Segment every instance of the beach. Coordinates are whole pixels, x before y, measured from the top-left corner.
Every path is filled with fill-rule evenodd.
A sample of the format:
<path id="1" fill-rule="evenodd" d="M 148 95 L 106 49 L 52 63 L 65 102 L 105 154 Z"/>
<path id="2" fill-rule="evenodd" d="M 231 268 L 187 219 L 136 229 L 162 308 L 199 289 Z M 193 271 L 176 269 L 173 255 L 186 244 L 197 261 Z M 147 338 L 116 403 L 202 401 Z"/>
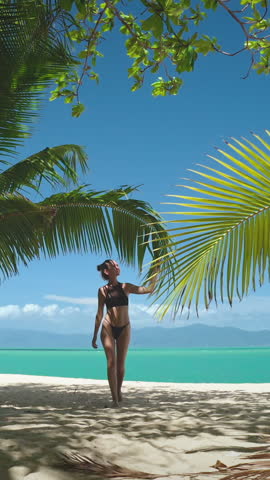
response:
<path id="1" fill-rule="evenodd" d="M 138 382 L 125 382 L 123 390 L 124 399 L 121 409 L 110 408 L 110 397 L 107 381 L 95 380 L 1 374 L 0 378 L 1 418 L 0 433 L 1 445 L 0 480 L 71 480 L 104 477 L 64 468 L 63 453 L 71 457 L 75 454 L 89 457 L 102 465 L 108 462 L 133 470 L 157 474 L 160 479 L 169 474 L 175 479 L 223 478 L 221 473 L 212 466 L 218 461 L 228 466 L 239 464 L 247 455 L 255 453 L 268 446 L 270 438 L 270 422 L 269 417 L 270 384 L 189 384 Z M 210 472 L 206 476 L 199 472 Z"/>

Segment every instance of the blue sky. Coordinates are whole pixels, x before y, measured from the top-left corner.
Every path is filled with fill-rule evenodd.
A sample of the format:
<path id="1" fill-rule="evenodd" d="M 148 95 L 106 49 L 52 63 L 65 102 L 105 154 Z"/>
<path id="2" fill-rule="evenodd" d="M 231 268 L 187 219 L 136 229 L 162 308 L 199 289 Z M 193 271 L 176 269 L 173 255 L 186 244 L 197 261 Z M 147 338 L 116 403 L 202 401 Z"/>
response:
<path id="1" fill-rule="evenodd" d="M 249 61 L 246 56 L 226 57 L 217 54 L 201 58 L 197 64 L 194 72 L 184 76 L 185 84 L 178 97 L 152 98 L 150 84 L 153 79 L 147 78 L 144 88 L 134 93 L 130 93 L 130 83 L 126 73 L 131 61 L 126 57 L 121 36 L 115 34 L 102 48 L 106 57 L 98 62 L 97 70 L 100 74 L 100 86 L 87 80 L 80 95 L 87 108 L 79 119 L 71 118 L 70 106 L 60 101 L 45 104 L 41 120 L 37 123 L 33 136 L 20 151 L 20 159 L 49 146 L 71 143 L 84 145 L 89 156 L 90 173 L 80 180 L 98 190 L 114 188 L 124 184 L 142 185 L 134 197 L 150 202 L 159 213 L 169 209 L 160 203 L 166 201 L 165 194 L 181 193 L 176 184 L 180 183 L 180 177 L 187 177 L 186 168 L 192 168 L 197 163 L 207 162 L 205 153 L 212 154 L 214 146 L 222 146 L 224 138 L 247 136 L 251 130 L 262 135 L 264 129 L 269 128 L 269 78 L 252 73 L 247 80 L 241 79 L 248 69 Z M 54 260 L 32 262 L 28 268 L 21 267 L 20 275 L 1 284 L 0 327 L 26 328 L 64 332 L 92 332 L 96 305 L 96 293 L 102 281 L 95 267 L 105 257 L 90 255 L 61 256 Z M 254 329 L 269 328 L 269 287 L 265 285 L 241 304 L 237 302 L 232 310 L 226 305 L 206 314 L 202 307 L 199 321 L 213 325 L 232 325 L 242 328 Z M 131 319 L 134 327 L 157 325 L 151 310 L 145 311 L 151 302 L 146 296 L 132 296 Z M 225 41 L 224 48 L 234 48 L 241 34 L 221 15 L 218 23 L 210 20 L 208 26 L 212 33 Z M 139 284 L 139 278 L 135 270 L 123 267 L 120 280 Z M 181 320 L 177 320 L 176 325 L 185 325 L 199 320 L 192 316 L 188 321 L 184 315 Z M 165 321 L 162 326 L 172 326 L 171 322 Z"/>

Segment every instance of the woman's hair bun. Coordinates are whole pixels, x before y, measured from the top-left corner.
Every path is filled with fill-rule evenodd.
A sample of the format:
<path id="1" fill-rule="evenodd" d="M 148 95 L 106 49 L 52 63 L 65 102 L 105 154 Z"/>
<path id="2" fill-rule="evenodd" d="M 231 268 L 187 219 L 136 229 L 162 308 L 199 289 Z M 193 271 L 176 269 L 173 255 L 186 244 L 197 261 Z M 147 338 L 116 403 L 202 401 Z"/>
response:
<path id="1" fill-rule="evenodd" d="M 101 264 L 97 266 L 97 270 L 100 271 L 101 271 L 102 278 L 105 280 L 109 280 L 107 279 L 109 278 L 107 274 L 105 274 L 104 270 L 108 268 L 108 264 L 113 260 L 108 259 L 106 260 Z"/>

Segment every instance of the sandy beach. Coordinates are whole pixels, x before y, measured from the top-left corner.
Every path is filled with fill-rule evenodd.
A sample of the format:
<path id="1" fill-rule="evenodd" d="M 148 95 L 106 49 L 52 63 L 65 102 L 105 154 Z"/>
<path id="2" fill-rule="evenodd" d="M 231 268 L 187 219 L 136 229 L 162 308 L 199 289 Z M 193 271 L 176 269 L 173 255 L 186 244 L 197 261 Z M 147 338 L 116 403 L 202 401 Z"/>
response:
<path id="1" fill-rule="evenodd" d="M 119 409 L 106 408 L 110 402 L 108 386 L 106 381 L 17 375 L 0 375 L 1 417 L 0 433 L 1 445 L 0 480 L 62 480 L 98 478 L 102 477 L 81 472 L 63 470 L 59 463 L 62 453 L 84 455 L 103 463 L 107 461 L 134 470 L 158 474 L 160 479 L 170 473 L 174 479 L 222 478 L 220 473 L 212 467 L 218 460 L 228 466 L 239 463 L 246 455 L 256 452 L 270 443 L 270 384 L 185 384 L 125 382 L 123 406 Z M 197 472 L 211 472 L 206 477 Z"/>

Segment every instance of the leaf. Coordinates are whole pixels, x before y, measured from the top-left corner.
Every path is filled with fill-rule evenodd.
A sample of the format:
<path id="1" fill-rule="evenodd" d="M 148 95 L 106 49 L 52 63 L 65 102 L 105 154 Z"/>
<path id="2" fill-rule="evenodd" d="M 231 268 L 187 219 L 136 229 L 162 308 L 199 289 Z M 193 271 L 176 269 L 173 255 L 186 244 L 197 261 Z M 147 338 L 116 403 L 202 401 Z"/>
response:
<path id="1" fill-rule="evenodd" d="M 52 85 L 57 77 L 70 71 L 74 66 L 73 60 L 65 41 L 59 39 L 54 32 L 55 27 L 52 23 L 46 7 L 39 2 L 26 0 L 20 2 L 0 4 L 0 56 L 1 70 L 0 95 L 0 154 L 15 155 L 17 146 L 21 145 L 26 137 L 30 137 L 32 125 L 39 115 L 41 100 L 45 98 L 48 87 Z M 60 12 L 59 19 L 65 20 L 65 12 Z M 52 98 L 56 98 L 59 94 L 55 91 Z"/>
<path id="2" fill-rule="evenodd" d="M 218 1 L 216 0 L 203 0 L 203 2 L 205 6 L 205 8 L 214 10 L 216 9 L 218 5 Z"/>
<path id="3" fill-rule="evenodd" d="M 76 118 L 77 118 L 82 114 L 85 109 L 85 106 L 81 103 L 77 103 L 79 104 L 73 105 L 72 110 L 72 116 Z"/>
<path id="4" fill-rule="evenodd" d="M 78 53 L 78 57 L 81 59 L 87 58 L 90 54 L 91 53 L 87 50 L 89 49 L 86 49 L 82 50 L 82 51 Z"/>
<path id="5" fill-rule="evenodd" d="M 68 11 L 70 11 L 74 2 L 74 0 L 59 0 L 59 4 L 61 8 L 66 9 Z"/>
<path id="6" fill-rule="evenodd" d="M 198 178 L 181 187 L 194 194 L 188 195 L 168 195 L 176 200 L 167 204 L 182 207 L 177 211 L 166 212 L 180 217 L 171 223 L 178 222 L 179 228 L 171 230 L 170 237 L 176 260 L 175 285 L 170 285 L 169 279 L 153 302 L 165 294 L 165 300 L 158 311 L 161 317 L 168 311 L 173 309 L 176 315 L 185 305 L 189 310 L 193 304 L 197 310 L 203 301 L 206 308 L 219 295 L 222 301 L 224 288 L 229 303 L 232 304 L 236 296 L 241 299 L 250 292 L 251 287 L 255 289 L 264 282 L 265 274 L 270 269 L 270 239 L 269 235 L 270 215 L 270 144 L 255 134 L 257 143 L 244 139 L 240 141 L 233 139 L 227 145 L 229 151 L 218 149 L 219 154 L 225 157 L 225 161 L 215 157 L 209 157 L 218 167 L 217 169 L 204 163 L 199 170 L 191 170 Z"/>
<path id="7" fill-rule="evenodd" d="M 179 89 L 183 83 L 182 79 L 175 77 L 171 78 L 169 81 L 165 81 L 162 77 L 159 77 L 158 81 L 153 83 L 152 84 L 153 88 L 152 93 L 153 96 L 158 96 L 175 95 L 178 93 Z"/>
<path id="8" fill-rule="evenodd" d="M 76 145 L 63 145 L 45 149 L 10 167 L 0 174 L 0 273 L 6 278 L 19 272 L 20 264 L 28 265 L 30 261 L 42 254 L 46 257 L 53 257 L 61 253 L 75 252 L 79 253 L 96 252 L 110 254 L 113 244 L 121 260 L 133 266 L 136 262 L 141 270 L 146 251 L 155 256 L 150 244 L 154 243 L 163 255 L 168 253 L 167 235 L 158 214 L 146 203 L 140 200 L 130 199 L 129 195 L 137 188 L 125 186 L 115 190 L 98 192 L 81 186 L 67 193 L 58 193 L 47 198 L 38 203 L 33 202 L 20 193 L 26 188 L 34 188 L 38 193 L 44 180 L 52 186 L 78 184 L 78 170 L 86 170 L 86 156 L 82 148 Z"/>
<path id="9" fill-rule="evenodd" d="M 41 151 L 12 166 L 0 174 L 0 194 L 3 195 L 14 193 L 25 187 L 39 191 L 41 183 L 45 181 L 54 187 L 58 185 L 67 186 L 78 184 L 78 171 L 86 172 L 87 168 L 87 156 L 83 148 L 76 145 L 69 144 L 48 148 L 48 147 Z"/>
<path id="10" fill-rule="evenodd" d="M 85 0 L 75 0 L 76 7 L 77 7 L 79 12 L 83 15 L 87 14 L 86 13 Z"/>
<path id="11" fill-rule="evenodd" d="M 142 28 L 147 31 L 151 30 L 156 38 L 158 38 L 162 35 L 163 29 L 163 23 L 162 19 L 159 15 L 155 14 L 153 14 L 147 19 L 142 22 Z"/>
<path id="12" fill-rule="evenodd" d="M 59 468 L 66 470 L 87 472 L 89 476 L 92 475 L 104 478 L 121 478 L 153 480 L 160 476 L 160 475 L 148 473 L 130 469 L 125 467 L 120 466 L 107 461 L 106 462 L 98 461 L 88 456 L 83 456 L 75 452 L 68 452 L 70 453 L 61 454 L 61 464 L 59 461 Z"/>
<path id="13" fill-rule="evenodd" d="M 195 47 L 197 52 L 206 55 L 210 52 L 215 50 L 214 48 L 214 44 L 217 48 L 216 41 L 216 39 L 211 39 L 210 37 L 204 36 L 200 39 L 195 41 L 194 44 Z"/>

